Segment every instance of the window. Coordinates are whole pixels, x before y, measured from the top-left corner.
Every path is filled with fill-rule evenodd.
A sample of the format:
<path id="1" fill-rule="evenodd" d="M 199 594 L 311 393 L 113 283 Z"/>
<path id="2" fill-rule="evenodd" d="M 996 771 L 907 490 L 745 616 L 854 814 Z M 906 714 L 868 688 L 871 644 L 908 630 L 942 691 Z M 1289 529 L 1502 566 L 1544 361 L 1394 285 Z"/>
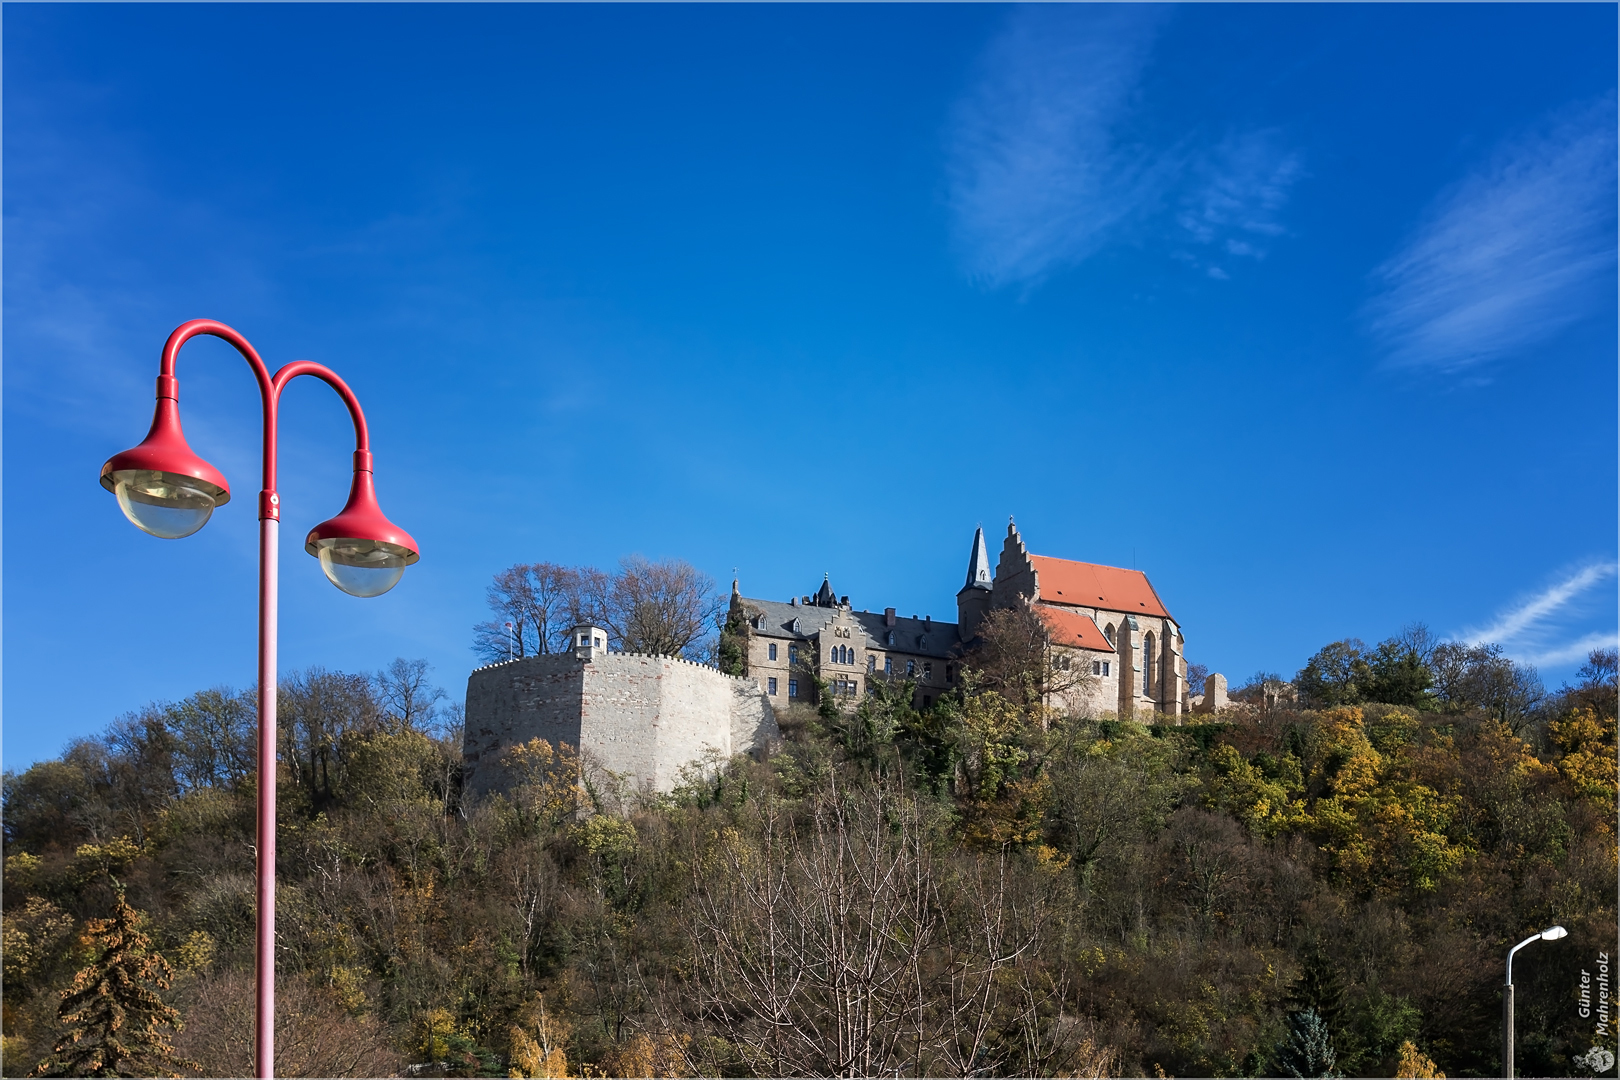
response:
<path id="1" fill-rule="evenodd" d="M 770 677 L 768 680 L 768 684 L 767 691 L 769 695 L 776 696 L 778 692 L 778 680 L 774 677 Z"/>
<path id="2" fill-rule="evenodd" d="M 887 675 L 892 674 L 893 670 L 893 662 L 891 657 L 885 657 L 884 662 L 884 673 Z"/>
<path id="3" fill-rule="evenodd" d="M 1113 646 L 1116 644 L 1115 639 L 1115 629 L 1114 625 L 1110 623 L 1104 630 L 1105 635 L 1110 645 Z"/>
<path id="4" fill-rule="evenodd" d="M 923 674 L 922 676 L 925 681 L 931 681 L 932 677 L 932 664 L 926 661 L 923 665 Z"/>
<path id="5" fill-rule="evenodd" d="M 791 678 L 788 682 L 788 697 L 795 698 L 799 696 L 798 691 L 798 680 Z"/>
<path id="6" fill-rule="evenodd" d="M 789 645 L 789 662 L 793 664 L 798 664 L 798 645 Z M 790 692 L 790 696 L 793 696 Z"/>
<path id="7" fill-rule="evenodd" d="M 1144 655 L 1144 683 L 1143 692 L 1150 697 L 1155 692 L 1158 672 L 1157 658 L 1154 651 L 1155 635 L 1150 631 L 1144 635 L 1143 651 Z"/>
<path id="8" fill-rule="evenodd" d="M 895 632 L 891 630 L 886 634 L 886 644 L 892 647 L 895 643 Z"/>
<path id="9" fill-rule="evenodd" d="M 876 663 L 876 658 L 874 654 L 868 654 L 868 658 L 867 671 L 870 673 L 875 671 Z"/>
<path id="10" fill-rule="evenodd" d="M 1102 666 L 1101 662 L 1093 661 L 1092 668 L 1092 675 L 1098 675 L 1102 674 Z"/>
<path id="11" fill-rule="evenodd" d="M 772 643 L 768 645 L 768 658 L 773 661 L 778 660 L 778 647 L 776 643 Z"/>
<path id="12" fill-rule="evenodd" d="M 840 646 L 841 657 L 840 662 L 844 664 L 853 664 L 853 650 L 847 646 Z"/>
<path id="13" fill-rule="evenodd" d="M 954 665 L 947 664 L 945 671 L 945 675 L 947 683 L 951 683 L 954 682 Z"/>
<path id="14" fill-rule="evenodd" d="M 908 660 L 906 664 L 906 672 L 907 676 L 914 676 L 916 672 L 916 662 L 912 660 Z"/>
<path id="15" fill-rule="evenodd" d="M 1102 670 L 1101 673 L 1104 676 L 1110 676 L 1110 662 L 1104 660 L 1101 665 Z"/>
<path id="16" fill-rule="evenodd" d="M 932 703 L 932 698 L 928 696 L 924 696 L 923 701 L 923 706 L 925 709 L 931 707 Z"/>

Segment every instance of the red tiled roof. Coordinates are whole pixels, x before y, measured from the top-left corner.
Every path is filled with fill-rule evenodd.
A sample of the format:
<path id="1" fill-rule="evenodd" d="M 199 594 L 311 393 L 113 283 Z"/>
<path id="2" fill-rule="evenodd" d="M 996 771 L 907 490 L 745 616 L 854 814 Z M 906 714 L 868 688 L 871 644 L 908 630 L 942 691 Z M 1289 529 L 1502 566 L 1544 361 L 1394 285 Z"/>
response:
<path id="1" fill-rule="evenodd" d="M 1098 607 L 1113 611 L 1171 618 L 1143 572 L 1042 556 L 1030 555 L 1039 579 L 1040 600 L 1084 607 Z"/>
<path id="2" fill-rule="evenodd" d="M 1050 628 L 1053 643 L 1112 653 L 1113 648 L 1091 618 L 1080 613 L 1038 604 L 1035 608 Z"/>

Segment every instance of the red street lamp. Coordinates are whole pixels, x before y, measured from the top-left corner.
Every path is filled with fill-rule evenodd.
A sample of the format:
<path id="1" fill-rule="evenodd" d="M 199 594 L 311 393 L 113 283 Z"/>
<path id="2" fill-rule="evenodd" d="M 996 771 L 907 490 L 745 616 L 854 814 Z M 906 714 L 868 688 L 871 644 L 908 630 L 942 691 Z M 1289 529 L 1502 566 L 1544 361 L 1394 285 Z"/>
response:
<path id="1" fill-rule="evenodd" d="M 256 975 L 256 1065 L 258 1077 L 273 1077 L 275 908 L 277 621 L 279 498 L 276 490 L 278 401 L 286 384 L 300 375 L 311 375 L 331 385 L 348 407 L 355 429 L 354 476 L 348 501 L 338 515 L 314 527 L 305 544 L 334 585 L 353 596 L 370 597 L 389 591 L 420 554 L 415 540 L 385 518 L 376 501 L 367 426 L 357 399 L 340 378 L 324 366 L 307 361 L 290 362 L 272 376 L 254 348 L 234 329 L 213 320 L 192 320 L 174 330 L 162 351 L 155 415 L 149 433 L 139 446 L 116 455 L 101 467 L 101 484 L 115 494 L 125 516 L 140 529 L 160 538 L 178 539 L 198 531 L 231 496 L 225 477 L 189 449 L 180 426 L 175 361 L 181 346 L 192 337 L 209 334 L 229 342 L 248 362 L 258 382 L 263 406 L 263 483 L 259 498 L 260 538 L 259 730 L 258 749 Z"/>

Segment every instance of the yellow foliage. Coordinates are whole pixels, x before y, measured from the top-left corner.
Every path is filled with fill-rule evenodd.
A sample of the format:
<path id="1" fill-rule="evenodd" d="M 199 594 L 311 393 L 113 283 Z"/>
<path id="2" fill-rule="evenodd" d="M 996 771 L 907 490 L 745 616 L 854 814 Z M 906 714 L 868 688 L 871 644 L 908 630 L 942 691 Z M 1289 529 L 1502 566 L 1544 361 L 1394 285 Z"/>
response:
<path id="1" fill-rule="evenodd" d="M 183 972 L 195 972 L 205 970 L 211 966 L 216 950 L 216 942 L 212 935 L 203 930 L 192 931 L 176 952 L 176 964 Z"/>
<path id="2" fill-rule="evenodd" d="M 548 741 L 538 737 L 511 748 L 501 759 L 516 779 L 514 794 L 520 806 L 545 827 L 556 828 L 578 816 L 585 800 L 580 762 L 576 749 L 562 742 L 554 749 Z"/>
<path id="3" fill-rule="evenodd" d="M 684 1049 L 692 1042 L 689 1036 L 664 1033 L 653 1035 L 638 1033 L 609 1053 L 594 1072 L 598 1076 L 620 1078 L 689 1077 L 694 1075 L 689 1066 Z"/>
<path id="4" fill-rule="evenodd" d="M 30 896 L 20 911 L 13 909 L 0 924 L 0 953 L 3 957 L 3 975 L 6 985 L 14 989 L 38 969 L 49 953 L 73 928 L 73 918 L 42 897 Z"/>
<path id="5" fill-rule="evenodd" d="M 1395 1077 L 1413 1080 L 1445 1080 L 1445 1074 L 1439 1070 L 1434 1062 L 1424 1054 L 1412 1043 L 1408 1041 L 1401 1044 Z"/>
<path id="6" fill-rule="evenodd" d="M 364 971 L 359 968 L 341 964 L 335 964 L 329 969 L 328 976 L 329 984 L 346 1011 L 353 1015 L 359 1015 L 365 1011 L 368 1002 L 364 987 Z"/>
<path id="7" fill-rule="evenodd" d="M 568 1066 L 565 1045 L 571 1031 L 570 1025 L 546 1011 L 544 996 L 540 995 L 519 1015 L 519 1023 L 513 1025 L 510 1032 L 512 1066 L 508 1076 L 514 1077 L 566 1077 Z"/>
<path id="8" fill-rule="evenodd" d="M 421 1015 L 417 1022 L 416 1051 L 426 1061 L 442 1061 L 450 1055 L 449 1038 L 456 1033 L 455 1018 L 449 1010 L 442 1008 L 435 1008 Z"/>
<path id="9" fill-rule="evenodd" d="M 1579 793 L 1612 805 L 1616 797 L 1617 783 L 1615 761 L 1616 718 L 1610 716 L 1600 716 L 1591 707 L 1577 709 L 1549 723 L 1549 738 L 1563 752 L 1557 763 L 1557 769 Z"/>

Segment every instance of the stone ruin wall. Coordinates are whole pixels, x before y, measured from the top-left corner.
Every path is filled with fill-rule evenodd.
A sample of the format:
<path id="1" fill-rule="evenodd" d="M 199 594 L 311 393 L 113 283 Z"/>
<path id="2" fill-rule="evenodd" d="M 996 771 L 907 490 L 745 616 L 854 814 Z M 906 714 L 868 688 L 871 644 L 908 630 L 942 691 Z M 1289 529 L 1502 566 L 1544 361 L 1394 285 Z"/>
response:
<path id="1" fill-rule="evenodd" d="M 576 746 L 594 765 L 628 777 L 631 788 L 668 792 L 677 784 L 681 768 L 714 749 L 724 760 L 735 754 L 762 750 L 779 737 L 773 710 L 753 678 L 729 676 L 703 665 L 671 657 L 597 651 L 588 660 L 571 653 L 526 658 L 476 669 L 468 679 L 464 752 L 465 789 L 475 798 L 504 788 L 507 781 L 500 758 L 513 746 L 535 738 Z"/>

